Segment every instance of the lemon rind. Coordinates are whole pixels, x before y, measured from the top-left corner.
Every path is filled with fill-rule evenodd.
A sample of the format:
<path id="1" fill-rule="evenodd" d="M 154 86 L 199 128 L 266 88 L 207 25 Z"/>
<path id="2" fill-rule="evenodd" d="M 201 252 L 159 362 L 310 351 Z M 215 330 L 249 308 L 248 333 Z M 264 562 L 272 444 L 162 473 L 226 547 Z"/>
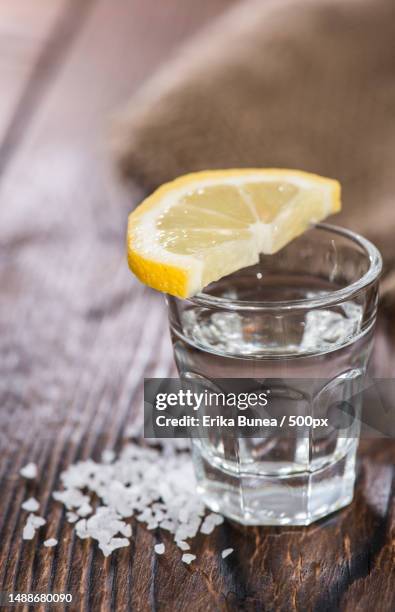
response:
<path id="1" fill-rule="evenodd" d="M 141 205 L 129 215 L 127 243 L 129 267 L 141 281 L 158 290 L 184 298 L 194 294 L 202 288 L 202 280 L 204 272 L 204 261 L 195 255 L 185 255 L 169 252 L 152 239 L 156 232 L 156 219 L 163 211 L 190 191 L 220 184 L 228 184 L 242 187 L 247 176 L 251 182 L 286 180 L 303 189 L 311 189 L 317 184 L 323 194 L 323 186 L 327 193 L 327 203 L 320 216 L 312 221 L 319 221 L 331 214 L 339 211 L 341 207 L 341 189 L 338 181 L 298 170 L 272 169 L 237 169 L 203 171 L 185 175 L 163 185 L 143 201 Z M 250 226 L 251 237 L 250 248 L 246 244 L 244 261 L 240 261 L 240 267 L 257 263 L 260 252 L 274 253 L 269 241 L 273 239 L 273 229 L 270 224 L 258 222 Z M 290 214 L 290 210 L 286 210 L 284 214 Z M 210 281 L 219 280 L 211 277 Z"/>

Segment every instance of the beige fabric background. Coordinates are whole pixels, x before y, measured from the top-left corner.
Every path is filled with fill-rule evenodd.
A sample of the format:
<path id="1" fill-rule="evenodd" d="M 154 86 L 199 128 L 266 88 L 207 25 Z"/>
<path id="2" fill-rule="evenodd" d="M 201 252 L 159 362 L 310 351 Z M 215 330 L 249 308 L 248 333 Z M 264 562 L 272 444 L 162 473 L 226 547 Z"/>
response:
<path id="1" fill-rule="evenodd" d="M 377 244 L 385 257 L 386 271 L 383 287 L 387 293 L 395 285 L 395 0 L 252 0 L 239 4 L 179 51 L 141 90 L 118 116 L 114 126 L 113 145 L 121 172 L 150 189 L 165 181 L 188 171 L 209 168 L 255 166 L 299 168 L 338 178 L 343 184 L 343 213 L 332 220 L 365 234 Z"/>

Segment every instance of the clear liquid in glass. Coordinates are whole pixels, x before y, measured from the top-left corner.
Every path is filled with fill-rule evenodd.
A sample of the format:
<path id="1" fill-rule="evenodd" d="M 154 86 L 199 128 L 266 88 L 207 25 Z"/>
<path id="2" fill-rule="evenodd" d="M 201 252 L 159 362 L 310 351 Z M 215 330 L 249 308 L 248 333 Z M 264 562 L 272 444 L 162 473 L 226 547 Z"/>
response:
<path id="1" fill-rule="evenodd" d="M 219 311 L 194 305 L 184 309 L 177 324 L 170 324 L 176 364 L 181 378 L 196 379 L 210 388 L 216 379 L 248 378 L 248 385 L 256 384 L 257 388 L 266 388 L 276 380 L 275 394 L 281 394 L 281 410 L 293 414 L 327 415 L 328 406 L 356 395 L 362 383 L 371 347 L 373 324 L 362 326 L 363 308 L 357 301 L 346 301 L 332 308 L 321 308 L 287 314 Z M 219 430 L 208 437 L 193 439 L 192 446 L 199 491 L 210 508 L 244 524 L 307 524 L 346 505 L 352 500 L 355 475 L 355 458 L 358 441 L 358 418 L 345 435 L 338 429 L 324 436 L 312 429 L 289 438 L 274 435 L 263 438 L 224 438 Z M 335 288 L 329 281 L 319 280 L 316 276 L 275 274 L 261 284 L 262 273 L 254 272 L 243 279 L 241 287 L 224 283 L 216 290 L 216 295 L 237 298 L 255 295 L 261 300 L 314 298 Z M 318 379 L 321 386 L 308 399 L 298 388 L 298 380 Z M 359 414 L 360 406 L 354 405 L 355 415 Z"/>

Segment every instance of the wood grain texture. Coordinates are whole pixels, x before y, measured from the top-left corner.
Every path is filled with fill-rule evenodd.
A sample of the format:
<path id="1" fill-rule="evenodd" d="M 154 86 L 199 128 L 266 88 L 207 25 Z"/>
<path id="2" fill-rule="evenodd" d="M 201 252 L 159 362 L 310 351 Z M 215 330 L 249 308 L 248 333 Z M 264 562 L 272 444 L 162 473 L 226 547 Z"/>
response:
<path id="1" fill-rule="evenodd" d="M 198 562 L 186 567 L 166 533 L 160 534 L 168 553 L 159 559 L 152 551 L 159 534 L 133 523 L 133 544 L 105 560 L 95 544 L 75 538 L 59 504 L 50 495 L 59 485 L 59 473 L 72 462 L 87 457 L 99 458 L 103 448 L 121 449 L 127 424 L 132 421 L 141 402 L 143 376 L 163 376 L 174 371 L 163 299 L 134 281 L 126 267 L 123 243 L 127 213 L 141 195 L 135 186 L 124 192 L 111 171 L 105 145 L 105 128 L 108 115 L 167 56 L 176 51 L 178 43 L 230 4 L 228 0 L 203 0 L 198 3 L 175 0 L 159 3 L 154 0 L 92 0 L 82 13 L 73 0 L 61 5 L 66 35 L 60 40 L 53 33 L 60 21 L 48 17 L 47 49 L 57 48 L 50 70 L 38 71 L 40 95 L 31 97 L 25 93 L 38 82 L 26 75 L 20 93 L 25 102 L 13 107 L 17 137 L 8 153 L 0 183 L 0 482 L 0 590 L 14 591 L 73 592 L 79 599 L 73 610 L 159 610 L 163 611 L 276 610 L 394 610 L 394 444 L 380 441 L 362 444 L 360 471 L 356 499 L 349 508 L 307 529 L 246 529 L 227 522 L 207 538 L 197 539 Z M 35 495 L 48 522 L 34 542 L 21 541 L 25 514 L 19 507 L 28 496 Z M 375 357 L 378 366 L 385 360 L 386 375 L 394 371 L 395 361 L 390 336 L 393 330 L 386 321 L 385 333 L 380 334 Z M 28 460 L 38 463 L 40 478 L 34 482 L 22 481 L 17 472 Z M 55 549 L 44 549 L 42 541 L 55 536 L 60 542 Z M 219 552 L 231 544 L 236 553 L 222 561 Z M 22 120 L 23 132 L 17 129 Z"/>

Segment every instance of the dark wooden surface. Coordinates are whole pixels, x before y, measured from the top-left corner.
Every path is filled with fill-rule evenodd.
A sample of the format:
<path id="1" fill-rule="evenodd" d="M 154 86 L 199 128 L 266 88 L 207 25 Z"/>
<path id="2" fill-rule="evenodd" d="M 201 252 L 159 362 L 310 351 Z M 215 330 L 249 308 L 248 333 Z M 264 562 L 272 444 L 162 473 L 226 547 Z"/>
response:
<path id="1" fill-rule="evenodd" d="M 136 186 L 124 191 L 113 174 L 104 142 L 107 115 L 191 34 L 230 5 L 232 0 L 167 0 L 161 3 L 154 0 L 2 0 L 0 4 L 0 283 L 0 591 L 74 592 L 81 599 L 75 610 L 191 610 L 306 610 L 389 611 L 395 609 L 394 553 L 395 541 L 394 472 L 395 449 L 392 442 L 377 441 L 361 445 L 357 496 L 351 507 L 307 529 L 243 528 L 226 523 L 197 545 L 200 559 L 189 567 L 180 562 L 180 551 L 168 543 L 166 556 L 158 558 L 152 553 L 156 535 L 135 524 L 133 544 L 105 559 L 94 544 L 74 538 L 60 506 L 51 499 L 51 493 L 58 485 L 58 475 L 70 462 L 91 456 L 98 458 L 103 448 L 121 448 L 126 427 L 141 402 L 143 376 L 163 376 L 173 370 L 163 298 L 134 281 L 127 269 L 123 252 L 126 215 L 141 195 Z M 21 537 L 25 514 L 19 510 L 23 500 L 32 494 L 39 499 L 49 523 L 37 541 L 23 542 Z M 381 375 L 393 375 L 395 368 L 391 321 L 383 319 L 374 358 Z M 37 462 L 41 477 L 29 484 L 18 478 L 18 470 L 29 461 Z M 42 539 L 53 536 L 59 538 L 59 547 L 44 550 Z M 218 553 L 230 543 L 236 552 L 223 561 Z"/>

